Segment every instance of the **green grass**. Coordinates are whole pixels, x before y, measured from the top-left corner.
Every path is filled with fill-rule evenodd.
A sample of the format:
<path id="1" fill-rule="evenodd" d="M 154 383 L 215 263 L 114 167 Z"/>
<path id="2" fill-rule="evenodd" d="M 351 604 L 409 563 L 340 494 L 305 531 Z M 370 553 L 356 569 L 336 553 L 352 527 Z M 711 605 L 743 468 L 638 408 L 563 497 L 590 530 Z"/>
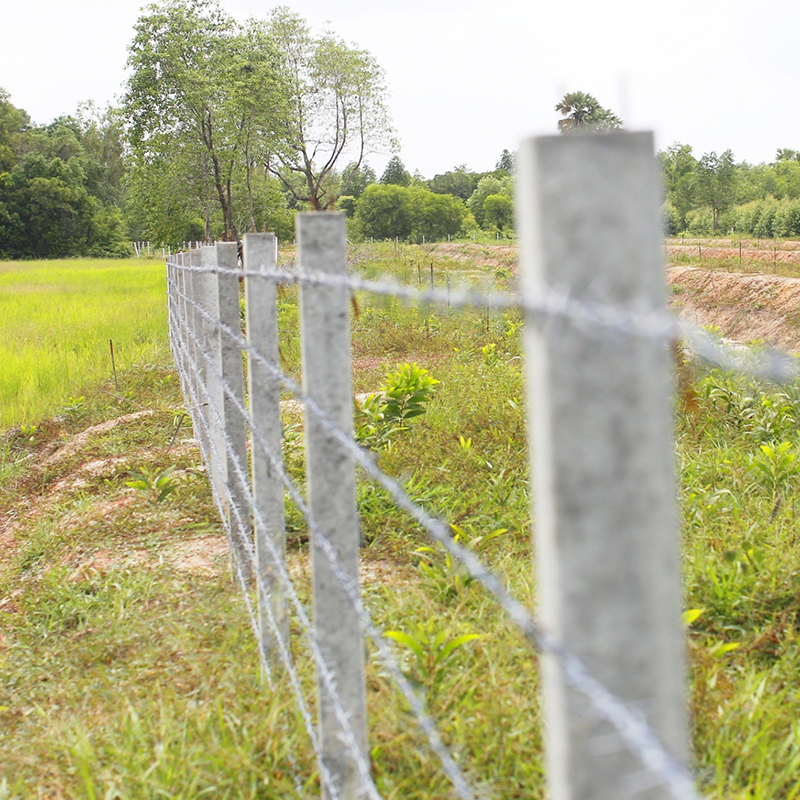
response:
<path id="1" fill-rule="evenodd" d="M 169 354 L 166 343 L 165 269 L 161 260 L 85 260 L 13 262 L 0 262 L 0 430 L 15 424 L 32 424 L 46 415 L 53 414 L 86 384 L 93 383 L 111 374 L 109 339 L 113 340 L 117 369 L 124 370 L 135 364 L 164 363 Z"/>
<path id="2" fill-rule="evenodd" d="M 12 429 L 0 442 L 0 519 L 13 519 L 15 546 L 0 561 L 0 798 L 286 798 L 315 796 L 319 791 L 316 765 L 287 681 L 280 676 L 271 690 L 263 685 L 242 599 L 222 557 L 191 566 L 185 554 L 207 551 L 221 534 L 196 446 L 184 422 L 171 449 L 182 406 L 176 379 L 167 366 L 123 370 L 121 396 L 107 383 L 96 385 L 82 406 L 30 430 Z M 713 800 L 791 800 L 800 797 L 800 526 L 800 383 L 779 387 L 696 367 L 693 392 L 676 412 L 685 598 L 696 617 L 688 628 L 689 698 L 695 763 L 701 792 Z M 396 301 L 359 295 L 353 306 L 354 388 L 373 392 L 398 361 L 415 361 L 441 382 L 425 414 L 391 435 L 378 454 L 382 468 L 402 481 L 414 499 L 451 521 L 522 599 L 534 595 L 518 314 L 407 307 Z M 426 538 L 380 489 L 362 480 L 357 493 L 366 545 L 363 551 L 365 600 L 379 626 L 418 638 L 425 650 L 432 636 L 480 634 L 442 667 L 398 644 L 402 667 L 425 694 L 449 746 L 487 797 L 544 798 L 537 661 L 491 600 L 436 548 L 420 557 Z M 367 668 L 371 755 L 376 783 L 387 799 L 448 797 L 449 785 L 372 650 Z M 418 280 L 417 262 L 433 263 L 436 286 L 467 280 L 506 289 L 514 279 L 501 257 L 477 266 L 431 249 L 370 245 L 358 249 L 361 271 L 373 277 L 388 271 L 407 281 Z M 289 372 L 299 373 L 296 294 L 287 289 L 280 295 L 281 357 Z M 300 516 L 289 507 L 289 561 L 303 599 L 309 598 L 307 530 Z M 302 425 L 294 412 L 286 411 L 285 456 L 290 474 L 303 483 Z M 127 484 L 135 473 L 156 474 L 169 467 L 176 489 L 162 502 Z M 295 622 L 292 641 L 308 702 L 314 704 L 313 667 Z M 122 422 L 65 446 L 90 425 L 123 415 Z"/>

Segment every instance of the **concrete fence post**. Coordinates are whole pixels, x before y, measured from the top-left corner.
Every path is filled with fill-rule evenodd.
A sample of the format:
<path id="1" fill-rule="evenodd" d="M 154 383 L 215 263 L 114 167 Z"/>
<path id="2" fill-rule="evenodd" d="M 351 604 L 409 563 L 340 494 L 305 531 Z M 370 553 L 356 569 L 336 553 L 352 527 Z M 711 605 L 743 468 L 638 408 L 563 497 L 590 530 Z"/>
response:
<path id="1" fill-rule="evenodd" d="M 330 421 L 350 435 L 353 429 L 353 402 L 350 356 L 349 289 L 300 283 L 300 300 L 303 392 L 315 399 Z M 324 659 L 335 678 L 337 692 L 364 760 L 368 759 L 364 662 L 365 646 L 360 621 L 320 542 L 312 535 L 311 544 L 315 635 Z M 360 537 L 356 503 L 355 467 L 311 409 L 305 409 L 307 483 L 310 511 L 321 533 L 334 547 L 340 568 L 357 587 Z M 299 262 L 301 273 L 324 273 L 335 276 L 347 276 L 345 214 L 336 212 L 299 213 L 296 218 Z M 320 740 L 323 760 L 335 782 L 340 800 L 353 800 L 364 796 L 365 786 L 352 753 L 345 742 L 328 687 L 318 678 Z M 323 798 L 332 796 L 326 787 Z"/>
<path id="2" fill-rule="evenodd" d="M 625 702 L 644 715 L 670 753 L 685 763 L 688 752 L 674 476 L 670 366 L 668 344 L 563 320 L 543 324 L 528 311 L 525 330 L 528 399 L 533 413 L 529 433 L 535 492 L 535 528 L 539 615 L 542 625 L 582 660 L 589 673 Z M 575 300 L 642 309 L 665 309 L 664 270 L 660 251 L 659 176 L 650 133 L 616 133 L 603 135 L 541 137 L 524 142 L 518 154 L 517 207 L 524 298 L 561 288 Z M 631 795 L 652 800 L 668 797 L 667 791 L 643 780 L 641 764 L 622 746 L 610 725 L 593 715 L 586 699 L 565 686 L 560 662 L 551 655 L 543 656 L 543 682 L 548 776 L 551 800 L 614 800 Z"/>
<path id="3" fill-rule="evenodd" d="M 202 307 L 204 303 L 206 275 L 189 270 L 186 275 L 186 295 L 192 302 L 187 301 L 187 345 L 188 357 L 191 364 L 190 377 L 194 392 L 194 405 L 191 409 L 195 432 L 209 471 L 209 477 L 213 479 L 213 472 L 211 465 L 209 395 L 206 377 L 208 370 L 201 348 L 208 349 L 209 344 L 205 337 L 205 330 L 200 312 L 192 303 Z M 198 250 L 190 250 L 184 257 L 184 263 L 190 267 L 202 267 L 202 253 Z"/>
<path id="4" fill-rule="evenodd" d="M 208 360 L 202 353 L 198 353 L 199 358 L 206 368 L 202 373 L 207 398 L 206 417 L 208 422 L 209 442 L 210 477 L 216 495 L 222 506 L 224 519 L 227 520 L 227 501 L 225 488 L 227 481 L 227 465 L 224 435 L 224 417 L 222 379 L 222 359 L 219 332 L 215 324 L 218 319 L 219 301 L 218 297 L 219 289 L 217 275 L 210 272 L 195 273 L 195 283 L 199 282 L 200 291 L 196 299 L 205 314 L 198 312 L 201 332 L 200 340 L 203 348 L 211 356 Z M 203 269 L 208 270 L 216 268 L 216 247 L 203 246 L 198 249 Z"/>
<path id="5" fill-rule="evenodd" d="M 228 500 L 227 517 L 234 557 L 246 581 L 251 581 L 253 576 L 253 560 L 249 552 L 252 548 L 252 531 L 249 508 L 246 498 L 248 469 L 246 421 L 242 411 L 244 407 L 244 373 L 241 347 L 225 331 L 216 330 L 222 379 L 219 389 L 224 429 L 221 434 L 228 439 L 229 449 L 222 440 L 225 463 L 226 496 Z M 212 276 L 216 283 L 214 316 L 237 335 L 242 336 L 239 296 L 239 277 L 234 274 L 217 274 Z M 236 242 L 220 242 L 215 245 L 217 267 L 227 270 L 238 270 L 238 247 Z M 223 385 L 228 387 L 230 395 L 222 390 Z"/>
<path id="6" fill-rule="evenodd" d="M 280 411 L 280 382 L 277 376 L 248 354 L 248 389 L 251 430 L 252 486 L 256 513 L 255 528 L 256 568 L 260 579 L 258 586 L 259 612 L 259 628 L 262 647 L 273 670 L 278 665 L 279 649 L 275 636 L 280 636 L 288 645 L 289 621 L 284 594 L 278 575 L 276 556 L 285 562 L 286 539 L 285 529 L 284 484 L 278 468 L 282 463 L 282 433 Z M 245 282 L 246 331 L 249 344 L 277 369 L 279 358 L 276 282 L 272 279 L 247 276 Z M 243 264 L 248 271 L 272 271 L 276 268 L 277 240 L 273 233 L 261 234 L 245 234 L 243 245 Z M 260 439 L 252 433 L 260 431 L 270 452 L 266 452 Z M 263 526 L 258 523 L 259 516 L 264 520 Z M 276 630 L 269 623 L 274 619 Z"/>

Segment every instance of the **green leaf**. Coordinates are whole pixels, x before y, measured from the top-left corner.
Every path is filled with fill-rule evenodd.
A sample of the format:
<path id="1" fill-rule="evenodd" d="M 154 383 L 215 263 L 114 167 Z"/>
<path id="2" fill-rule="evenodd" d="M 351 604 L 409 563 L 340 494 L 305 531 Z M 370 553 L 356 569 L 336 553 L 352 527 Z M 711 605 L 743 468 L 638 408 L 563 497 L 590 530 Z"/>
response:
<path id="1" fill-rule="evenodd" d="M 424 651 L 419 641 L 413 638 L 407 633 L 400 631 L 385 631 L 383 635 L 387 638 L 391 639 L 413 651 L 420 663 L 424 663 L 425 657 Z"/>
<path id="2" fill-rule="evenodd" d="M 682 621 L 684 625 L 688 627 L 692 624 L 704 613 L 705 609 L 703 608 L 699 608 L 695 609 L 689 609 L 682 613 Z"/>
<path id="3" fill-rule="evenodd" d="M 479 634 L 471 633 L 473 634 L 464 634 L 453 639 L 442 648 L 437 655 L 436 662 L 439 663 L 443 663 L 448 660 L 451 655 L 457 650 L 469 642 L 481 638 Z"/>

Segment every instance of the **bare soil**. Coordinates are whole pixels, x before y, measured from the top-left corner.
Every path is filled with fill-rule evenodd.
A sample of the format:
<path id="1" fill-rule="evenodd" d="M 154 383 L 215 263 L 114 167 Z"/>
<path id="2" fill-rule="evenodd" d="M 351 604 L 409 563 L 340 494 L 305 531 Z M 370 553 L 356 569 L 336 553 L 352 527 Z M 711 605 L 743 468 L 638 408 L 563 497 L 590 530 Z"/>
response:
<path id="1" fill-rule="evenodd" d="M 682 319 L 701 325 L 715 325 L 724 337 L 742 342 L 761 341 L 775 347 L 800 352 L 800 279 L 762 274 L 746 274 L 679 266 L 667 268 L 668 283 L 671 289 L 670 307 Z"/>

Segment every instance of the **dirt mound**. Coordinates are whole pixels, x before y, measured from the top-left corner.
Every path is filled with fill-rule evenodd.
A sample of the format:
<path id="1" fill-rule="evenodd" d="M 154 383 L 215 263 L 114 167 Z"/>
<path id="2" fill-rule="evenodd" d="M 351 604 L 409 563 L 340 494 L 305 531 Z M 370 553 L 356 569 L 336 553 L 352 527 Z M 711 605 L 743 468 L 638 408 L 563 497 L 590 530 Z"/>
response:
<path id="1" fill-rule="evenodd" d="M 667 269 L 667 278 L 671 291 L 670 306 L 680 318 L 701 325 L 715 325 L 724 337 L 744 342 L 758 340 L 783 349 L 800 351 L 800 279 L 760 274 L 733 273 L 689 267 L 672 267 Z"/>
<path id="2" fill-rule="evenodd" d="M 474 244 L 452 243 L 439 243 L 431 247 L 430 254 L 442 258 L 448 258 L 454 261 L 476 266 L 503 268 L 509 268 L 515 266 L 517 259 L 517 247 L 513 245 Z"/>

